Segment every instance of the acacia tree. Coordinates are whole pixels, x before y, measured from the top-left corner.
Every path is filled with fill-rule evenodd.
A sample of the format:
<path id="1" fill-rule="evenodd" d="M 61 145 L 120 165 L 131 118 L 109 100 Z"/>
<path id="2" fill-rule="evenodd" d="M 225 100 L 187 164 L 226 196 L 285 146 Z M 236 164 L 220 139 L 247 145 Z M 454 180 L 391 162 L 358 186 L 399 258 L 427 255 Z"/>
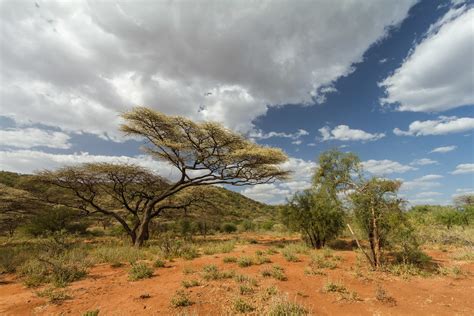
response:
<path id="1" fill-rule="evenodd" d="M 47 171 L 40 174 L 41 179 L 73 193 L 75 197 L 75 206 L 89 212 L 98 212 L 112 217 L 119 222 L 130 236 L 135 246 L 141 246 L 148 237 L 150 222 L 165 210 L 183 208 L 203 199 L 203 193 L 197 194 L 189 189 L 216 184 L 227 184 L 239 186 L 266 183 L 285 178 L 289 172 L 281 169 L 280 164 L 288 159 L 282 150 L 258 145 L 216 123 L 207 122 L 197 123 L 179 116 L 169 116 L 145 107 L 137 107 L 122 115 L 125 122 L 120 128 L 125 134 L 143 138 L 146 144 L 145 151 L 154 158 L 166 162 L 178 170 L 179 176 L 175 182 L 169 182 L 147 170 L 136 166 L 107 164 L 89 164 L 73 167 L 67 167 L 54 171 Z M 133 225 L 127 222 L 127 215 L 133 216 Z M 72 204 L 66 201 L 57 201 L 63 204 Z"/>
<path id="2" fill-rule="evenodd" d="M 304 238 L 312 247 L 319 248 L 324 247 L 327 241 L 335 238 L 343 230 L 344 224 L 344 208 L 341 200 L 339 194 L 344 192 L 353 187 L 357 181 L 357 177 L 360 171 L 359 160 L 353 153 L 345 153 L 335 150 L 330 150 L 320 155 L 317 168 L 313 177 L 313 184 L 311 188 L 302 192 L 296 193 L 289 201 L 287 206 L 282 211 L 283 218 L 287 226 L 295 228 L 301 232 Z"/>
<path id="3" fill-rule="evenodd" d="M 12 237 L 15 231 L 18 226 L 25 223 L 26 219 L 35 214 L 42 206 L 29 192 L 19 189 L 0 184 L 0 231 L 5 232 L 11 237 Z"/>
<path id="4" fill-rule="evenodd" d="M 359 189 L 349 196 L 353 204 L 355 216 L 359 225 L 369 242 L 370 248 L 370 264 L 376 269 L 380 267 L 382 263 L 382 251 L 387 242 L 387 238 L 391 229 L 397 229 L 396 225 L 391 225 L 390 222 L 391 217 L 401 214 L 402 210 L 401 208 L 403 201 L 397 197 L 397 192 L 402 182 L 386 179 L 373 178 L 360 185 Z"/>

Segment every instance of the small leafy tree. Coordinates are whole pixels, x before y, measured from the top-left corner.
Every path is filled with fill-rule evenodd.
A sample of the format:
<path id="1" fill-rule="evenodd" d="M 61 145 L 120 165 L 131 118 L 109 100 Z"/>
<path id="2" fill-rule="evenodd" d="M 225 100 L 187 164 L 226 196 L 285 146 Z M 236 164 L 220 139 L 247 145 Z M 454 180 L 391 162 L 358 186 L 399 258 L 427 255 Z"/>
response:
<path id="1" fill-rule="evenodd" d="M 395 217 L 399 216 L 402 212 L 402 205 L 403 201 L 396 196 L 401 183 L 397 181 L 376 178 L 372 178 L 364 183 L 353 193 L 350 196 L 354 209 L 354 213 L 360 228 L 369 242 L 370 247 L 371 265 L 377 269 L 382 265 L 382 252 L 384 248 L 388 243 L 387 239 L 392 230 L 396 230 L 398 225 L 390 222 Z"/>
<path id="2" fill-rule="evenodd" d="M 312 247 L 319 248 L 324 247 L 326 242 L 338 236 L 343 229 L 344 221 L 344 212 L 343 203 L 338 195 L 353 187 L 360 170 L 359 163 L 359 159 L 354 154 L 341 152 L 336 150 L 331 150 L 322 154 L 319 158 L 319 166 L 315 171 L 312 188 L 296 194 L 290 199 L 288 205 L 282 212 L 284 222 L 291 228 L 298 230 L 302 233 L 304 238 Z"/>
<path id="3" fill-rule="evenodd" d="M 56 171 L 47 171 L 40 173 L 41 180 L 67 191 L 74 197 L 73 203 L 65 199 L 54 198 L 56 203 L 70 205 L 90 213 L 100 213 L 113 218 L 120 223 L 130 237 L 135 246 L 140 247 L 149 236 L 149 226 L 152 220 L 166 210 L 185 208 L 204 199 L 205 194 L 194 194 L 191 190 L 215 184 L 227 184 L 240 186 L 266 183 L 285 178 L 288 173 L 279 166 L 288 159 L 282 150 L 258 145 L 216 123 L 205 122 L 197 123 L 179 116 L 169 116 L 145 107 L 138 107 L 122 115 L 125 122 L 120 128 L 125 134 L 141 138 L 145 141 L 147 153 L 157 160 L 163 161 L 174 167 L 179 173 L 178 180 L 171 182 L 143 168 L 131 165 L 107 164 L 96 163 L 62 168 Z"/>
<path id="4" fill-rule="evenodd" d="M 325 246 L 327 242 L 337 237 L 344 227 L 344 212 L 339 202 L 330 198 L 325 191 L 318 191 L 309 189 L 294 195 L 290 200 L 287 206 L 282 213 L 288 226 L 301 232 L 305 241 L 313 247 L 319 249 Z"/>

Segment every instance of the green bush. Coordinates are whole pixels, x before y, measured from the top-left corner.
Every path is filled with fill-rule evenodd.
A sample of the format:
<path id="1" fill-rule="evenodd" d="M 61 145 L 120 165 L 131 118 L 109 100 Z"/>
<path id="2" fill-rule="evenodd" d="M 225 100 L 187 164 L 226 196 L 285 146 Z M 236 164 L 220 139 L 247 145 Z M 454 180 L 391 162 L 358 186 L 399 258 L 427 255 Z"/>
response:
<path id="1" fill-rule="evenodd" d="M 239 298 L 235 300 L 233 306 L 235 311 L 239 313 L 249 313 L 255 310 L 255 307 L 249 303 L 240 298 Z"/>
<path id="2" fill-rule="evenodd" d="M 172 297 L 171 302 L 172 307 L 176 307 L 174 308 L 180 307 L 184 307 L 192 305 L 193 303 L 189 297 L 189 295 L 183 291 L 182 290 L 178 290 L 174 296 Z"/>
<path id="3" fill-rule="evenodd" d="M 147 264 L 143 263 L 133 263 L 131 268 L 129 272 L 129 279 L 133 281 L 135 281 L 147 278 L 151 278 L 153 274 L 153 271 Z"/>
<path id="4" fill-rule="evenodd" d="M 221 228 L 223 232 L 228 233 L 233 233 L 237 231 L 237 226 L 235 224 L 231 223 L 224 223 Z"/>
<path id="5" fill-rule="evenodd" d="M 34 236 L 42 236 L 57 232 L 64 231 L 70 233 L 74 233 L 85 234 L 89 224 L 81 217 L 79 212 L 74 210 L 63 207 L 54 207 L 48 210 L 41 211 L 36 215 L 32 217 L 28 224 L 27 223 L 22 229 L 28 234 Z"/>

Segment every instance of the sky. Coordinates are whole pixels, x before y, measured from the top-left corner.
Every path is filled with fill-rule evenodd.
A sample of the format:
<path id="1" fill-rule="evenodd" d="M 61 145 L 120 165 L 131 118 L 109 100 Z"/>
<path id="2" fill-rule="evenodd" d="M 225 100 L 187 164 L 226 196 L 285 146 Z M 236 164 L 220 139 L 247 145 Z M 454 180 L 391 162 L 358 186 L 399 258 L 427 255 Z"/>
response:
<path id="1" fill-rule="evenodd" d="M 474 1 L 416 1 L 412 0 L 268 1 L 150 1 L 85 1 L 1 0 L 0 5 L 0 170 L 27 173 L 85 162 L 133 162 L 154 170 L 164 176 L 172 178 L 176 175 L 171 167 L 144 155 L 140 150 L 142 142 L 125 138 L 119 131 L 120 113 L 138 105 L 144 105 L 170 115 L 182 115 L 198 121 L 217 121 L 260 144 L 281 147 L 290 157 L 283 167 L 293 171 L 292 178 L 286 181 L 235 189 L 253 199 L 272 204 L 283 203 L 287 197 L 308 187 L 319 154 L 333 148 L 357 153 L 368 175 L 403 180 L 400 195 L 411 204 L 449 204 L 456 195 L 474 192 Z"/>

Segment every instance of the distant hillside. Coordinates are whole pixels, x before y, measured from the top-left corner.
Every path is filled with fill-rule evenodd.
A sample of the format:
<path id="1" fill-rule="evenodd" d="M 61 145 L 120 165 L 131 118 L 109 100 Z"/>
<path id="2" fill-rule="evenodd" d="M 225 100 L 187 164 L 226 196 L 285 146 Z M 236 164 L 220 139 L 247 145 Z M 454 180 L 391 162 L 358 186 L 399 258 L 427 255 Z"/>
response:
<path id="1" fill-rule="evenodd" d="M 204 216 L 214 222 L 240 222 L 244 220 L 250 220 L 256 222 L 265 222 L 271 220 L 276 220 L 278 216 L 278 206 L 268 205 L 251 199 L 239 193 L 220 187 L 215 187 L 218 193 L 209 196 L 209 206 L 200 208 L 199 210 L 195 209 L 190 210 L 187 216 L 198 219 Z M 12 187 L 17 187 L 21 186 L 21 182 L 31 175 L 27 175 L 4 171 L 0 171 L 0 183 Z M 182 211 L 173 213 L 163 214 L 166 219 L 174 219 L 178 216 L 182 215 Z"/>

